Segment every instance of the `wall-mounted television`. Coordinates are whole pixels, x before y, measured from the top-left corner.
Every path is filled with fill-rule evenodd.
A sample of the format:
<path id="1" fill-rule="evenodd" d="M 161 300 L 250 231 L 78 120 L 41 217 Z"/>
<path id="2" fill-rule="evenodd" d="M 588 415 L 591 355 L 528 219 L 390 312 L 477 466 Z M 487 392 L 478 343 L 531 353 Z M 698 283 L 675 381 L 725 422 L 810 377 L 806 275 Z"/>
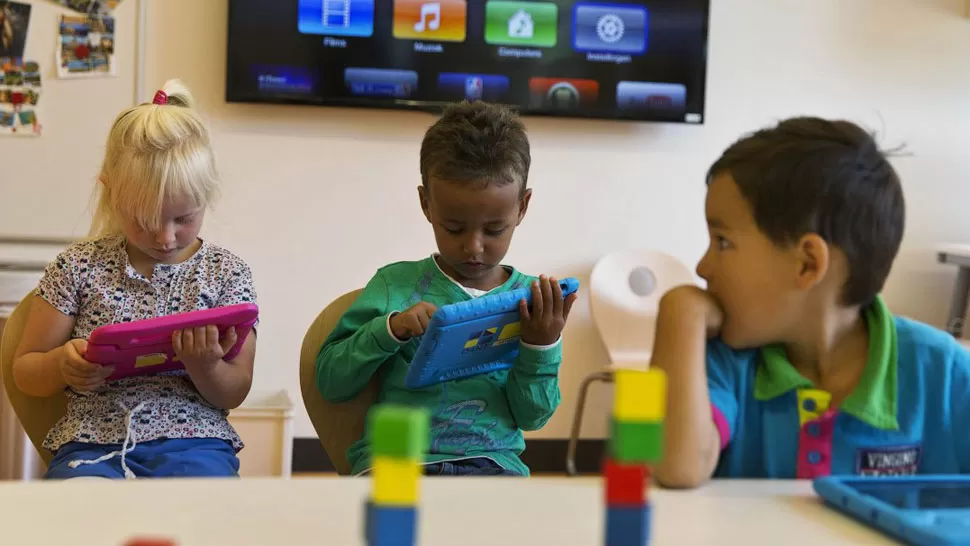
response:
<path id="1" fill-rule="evenodd" d="M 523 114 L 631 120 L 703 123 L 710 0 L 557 0 L 553 1 L 459 0 L 230 0 L 228 33 L 227 98 L 229 102 L 285 103 L 434 110 L 458 100 L 482 100 L 513 105 Z"/>

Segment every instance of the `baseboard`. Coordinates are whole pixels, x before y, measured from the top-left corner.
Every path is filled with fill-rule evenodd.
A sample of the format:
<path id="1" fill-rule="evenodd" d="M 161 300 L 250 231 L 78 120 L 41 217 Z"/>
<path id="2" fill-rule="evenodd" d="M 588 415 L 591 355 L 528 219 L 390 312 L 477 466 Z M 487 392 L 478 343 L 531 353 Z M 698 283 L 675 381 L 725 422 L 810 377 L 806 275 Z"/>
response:
<path id="1" fill-rule="evenodd" d="M 296 438 L 293 440 L 292 463 L 292 473 L 308 473 L 335 472 L 335 468 L 323 448 L 318 438 Z"/>
<path id="2" fill-rule="evenodd" d="M 522 456 L 523 461 L 535 474 L 565 474 L 568 439 L 532 439 L 527 441 L 526 449 Z M 313 473 L 334 472 L 334 468 L 317 438 L 295 438 L 293 444 L 293 455 L 292 472 L 297 473 Z M 601 439 L 581 439 L 577 445 L 576 458 L 576 465 L 578 473 L 599 473 L 600 463 L 605 447 L 605 441 Z"/>

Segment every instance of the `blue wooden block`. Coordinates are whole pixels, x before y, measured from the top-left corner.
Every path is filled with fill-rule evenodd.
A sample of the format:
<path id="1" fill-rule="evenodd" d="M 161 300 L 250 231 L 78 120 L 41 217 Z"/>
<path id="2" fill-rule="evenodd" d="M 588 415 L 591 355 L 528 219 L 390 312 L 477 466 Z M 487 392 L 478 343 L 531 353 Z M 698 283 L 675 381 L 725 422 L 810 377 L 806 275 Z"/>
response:
<path id="1" fill-rule="evenodd" d="M 417 508 L 412 506 L 393 506 L 379 505 L 369 501 L 366 506 L 365 523 L 365 537 L 368 546 L 415 546 L 417 542 L 416 538 Z"/>
<path id="2" fill-rule="evenodd" d="M 608 506 L 606 521 L 606 546 L 646 546 L 650 540 L 651 508 L 648 504 L 641 506 Z"/>

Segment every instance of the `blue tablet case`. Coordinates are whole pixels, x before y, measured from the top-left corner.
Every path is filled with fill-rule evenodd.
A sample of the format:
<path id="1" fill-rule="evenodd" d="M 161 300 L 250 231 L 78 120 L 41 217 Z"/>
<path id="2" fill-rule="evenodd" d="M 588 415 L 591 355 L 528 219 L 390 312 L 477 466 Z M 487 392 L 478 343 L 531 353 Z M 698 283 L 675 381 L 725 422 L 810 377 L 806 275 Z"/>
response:
<path id="1" fill-rule="evenodd" d="M 832 507 L 909 544 L 916 546 L 950 546 L 970 544 L 970 475 L 926 475 L 918 476 L 878 477 L 836 476 L 816 479 L 813 483 L 814 490 Z"/>
<path id="2" fill-rule="evenodd" d="M 511 368 L 518 353 L 520 320 L 519 301 L 525 299 L 531 305 L 531 288 L 526 288 L 490 295 L 441 307 L 432 317 L 427 329 L 420 342 L 405 379 L 405 386 L 412 389 L 421 388 L 442 382 Z M 559 280 L 564 297 L 577 291 L 580 283 L 574 278 Z"/>

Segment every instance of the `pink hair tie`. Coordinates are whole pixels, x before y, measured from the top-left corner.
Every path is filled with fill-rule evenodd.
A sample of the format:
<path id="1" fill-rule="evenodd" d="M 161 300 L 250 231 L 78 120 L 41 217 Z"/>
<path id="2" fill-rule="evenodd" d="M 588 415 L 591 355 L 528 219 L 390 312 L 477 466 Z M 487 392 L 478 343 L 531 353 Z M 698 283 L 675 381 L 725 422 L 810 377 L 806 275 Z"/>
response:
<path id="1" fill-rule="evenodd" d="M 153 100 L 153 104 L 158 105 L 166 105 L 168 101 L 168 96 L 164 91 L 160 90 L 156 92 Z"/>

